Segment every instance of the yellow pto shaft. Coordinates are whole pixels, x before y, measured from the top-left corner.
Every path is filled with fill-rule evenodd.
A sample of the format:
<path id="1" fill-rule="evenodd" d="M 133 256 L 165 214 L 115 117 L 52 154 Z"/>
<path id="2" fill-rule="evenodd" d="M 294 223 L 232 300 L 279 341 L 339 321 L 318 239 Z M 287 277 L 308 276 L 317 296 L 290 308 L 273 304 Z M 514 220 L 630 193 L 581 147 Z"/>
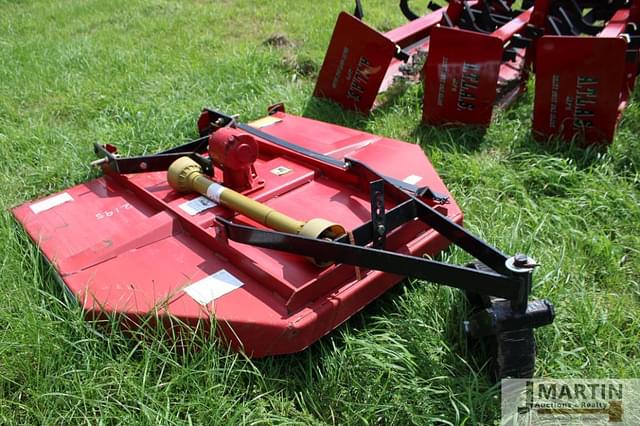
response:
<path id="1" fill-rule="evenodd" d="M 283 232 L 302 235 L 308 237 L 334 239 L 346 233 L 345 229 L 340 225 L 321 218 L 315 218 L 305 222 L 294 219 L 262 203 L 256 201 L 222 185 L 214 182 L 203 173 L 201 166 L 189 157 L 180 157 L 171 164 L 168 170 L 168 182 L 173 189 L 181 193 L 196 192 L 208 198 L 250 218 L 272 229 Z"/>

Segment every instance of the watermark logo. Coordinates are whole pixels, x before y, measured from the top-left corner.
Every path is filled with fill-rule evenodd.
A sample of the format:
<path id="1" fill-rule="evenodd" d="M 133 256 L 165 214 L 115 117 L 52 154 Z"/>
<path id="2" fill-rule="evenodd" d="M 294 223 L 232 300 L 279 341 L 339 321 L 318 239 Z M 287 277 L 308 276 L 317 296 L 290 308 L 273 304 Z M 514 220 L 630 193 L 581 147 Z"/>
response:
<path id="1" fill-rule="evenodd" d="M 634 379 L 516 379 L 504 379 L 502 383 L 502 426 L 538 425 L 640 425 L 640 379 Z"/>

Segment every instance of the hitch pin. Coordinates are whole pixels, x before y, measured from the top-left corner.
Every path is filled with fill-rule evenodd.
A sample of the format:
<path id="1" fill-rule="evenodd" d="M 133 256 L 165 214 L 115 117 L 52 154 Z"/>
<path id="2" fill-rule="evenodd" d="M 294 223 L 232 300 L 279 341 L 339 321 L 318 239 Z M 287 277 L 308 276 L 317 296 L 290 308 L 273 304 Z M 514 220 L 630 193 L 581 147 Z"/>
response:
<path id="1" fill-rule="evenodd" d="M 93 167 L 98 167 L 109 162 L 109 158 L 107 157 L 103 157 L 90 162 L 90 166 Z M 116 154 L 111 154 L 116 158 L 120 155 Z"/>
<path id="2" fill-rule="evenodd" d="M 508 259 L 506 266 L 510 269 L 516 271 L 525 269 L 532 269 L 540 265 L 532 258 L 524 254 L 518 253 L 516 255 Z"/>

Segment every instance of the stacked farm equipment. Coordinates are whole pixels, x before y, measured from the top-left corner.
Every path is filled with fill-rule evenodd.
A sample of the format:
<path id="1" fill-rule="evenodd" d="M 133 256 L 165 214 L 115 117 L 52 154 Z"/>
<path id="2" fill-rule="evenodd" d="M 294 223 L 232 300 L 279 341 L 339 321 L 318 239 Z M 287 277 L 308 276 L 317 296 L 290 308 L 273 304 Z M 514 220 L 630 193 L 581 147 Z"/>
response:
<path id="1" fill-rule="evenodd" d="M 412 67 L 419 66 L 429 48 L 431 31 L 441 23 L 444 15 L 450 22 L 457 22 L 469 8 L 476 9 L 482 0 L 466 2 L 453 1 L 445 8 L 430 4 L 432 11 L 424 16 L 418 16 L 409 8 L 407 0 L 402 0 L 399 5 L 405 16 L 409 19 L 408 23 L 385 33 L 381 33 L 363 22 L 361 14 L 355 17 L 343 11 L 339 16 L 314 90 L 315 96 L 331 100 L 346 109 L 364 112 L 368 112 L 375 106 L 378 95 L 385 92 L 398 77 L 417 80 L 420 68 L 416 74 Z"/>
<path id="2" fill-rule="evenodd" d="M 633 90 L 640 66 L 639 54 L 640 44 L 640 3 L 636 2 L 560 2 L 555 6 L 557 19 L 552 22 L 556 28 L 556 35 L 545 35 L 539 42 L 536 60 L 536 80 L 533 130 L 536 137 L 544 139 L 554 136 L 567 140 L 577 139 L 588 144 L 608 144 L 612 142 L 616 128 Z"/>
<path id="3" fill-rule="evenodd" d="M 467 18 L 456 25 L 446 19 L 432 31 L 431 46 L 424 72 L 424 83 L 423 122 L 434 125 L 465 124 L 488 126 L 492 118 L 494 104 L 509 105 L 525 90 L 534 42 L 544 33 L 545 22 L 548 15 L 550 0 L 537 0 L 534 6 L 524 11 L 509 9 L 498 13 L 486 3 L 478 11 L 465 6 Z"/>
<path id="4" fill-rule="evenodd" d="M 495 106 L 508 107 L 526 90 L 530 73 L 535 70 L 536 82 L 533 133 L 539 139 L 560 138 L 585 144 L 610 143 L 623 111 L 628 103 L 639 69 L 640 35 L 639 31 L 640 7 L 636 0 L 614 0 L 609 2 L 568 0 L 548 0 L 522 1 L 523 10 L 514 8 L 514 2 L 477 0 L 473 1 L 451 0 L 445 8 L 429 3 L 430 13 L 420 17 L 410 9 L 406 1 L 400 1 L 400 8 L 410 22 L 383 34 L 364 23 L 360 17 L 343 13 L 339 16 L 313 95 L 331 100 L 346 109 L 367 113 L 378 105 L 378 95 L 388 90 L 396 79 L 418 81 L 421 74 L 424 79 L 423 111 L 422 122 L 431 125 L 472 125 L 486 127 L 490 125 Z"/>

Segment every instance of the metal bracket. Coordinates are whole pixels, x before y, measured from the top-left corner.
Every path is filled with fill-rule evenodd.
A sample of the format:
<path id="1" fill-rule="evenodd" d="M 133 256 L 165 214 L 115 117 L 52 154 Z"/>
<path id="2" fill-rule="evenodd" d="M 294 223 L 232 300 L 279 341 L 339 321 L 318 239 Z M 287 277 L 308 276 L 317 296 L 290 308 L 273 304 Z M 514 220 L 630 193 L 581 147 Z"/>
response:
<path id="1" fill-rule="evenodd" d="M 207 149 L 208 135 L 174 148 L 155 154 L 143 156 L 123 157 L 119 157 L 115 148 L 109 145 L 94 144 L 94 152 L 100 159 L 91 163 L 95 166 L 101 166 L 107 171 L 119 174 L 130 174 L 159 171 L 163 171 L 167 170 L 171 163 L 177 159 L 184 156 L 188 156 L 201 165 L 205 173 L 211 175 L 213 166 L 210 159 L 201 155 Z"/>
<path id="2" fill-rule="evenodd" d="M 364 13 L 363 8 L 361 2 L 361 0 L 355 0 L 355 7 L 353 15 L 357 18 L 361 20 L 364 18 Z"/>
<path id="3" fill-rule="evenodd" d="M 201 136 L 206 136 L 220 128 L 230 126 L 234 126 L 236 121 L 236 116 L 226 114 L 214 109 L 205 107 L 202 112 L 198 120 L 198 129 Z"/>
<path id="4" fill-rule="evenodd" d="M 405 50 L 400 47 L 401 46 L 396 46 L 396 51 L 394 55 L 395 58 L 404 62 L 406 62 L 410 59 L 411 55 Z"/>
<path id="5" fill-rule="evenodd" d="M 384 180 L 378 180 L 370 183 L 371 218 L 373 237 L 372 246 L 375 248 L 379 248 L 384 249 L 385 247 L 387 230 L 386 227 L 386 218 L 384 200 Z"/>
<path id="6" fill-rule="evenodd" d="M 278 102 L 278 103 L 271 105 L 267 108 L 267 115 L 271 116 L 278 112 L 282 112 L 282 113 L 286 112 L 285 106 L 284 102 Z"/>
<path id="7" fill-rule="evenodd" d="M 465 333 L 473 337 L 478 338 L 505 332 L 529 328 L 537 328 L 552 323 L 555 317 L 555 311 L 553 305 L 547 300 L 535 300 L 528 303 L 524 312 L 520 312 L 514 311 L 506 300 L 494 300 L 491 307 L 477 311 L 472 315 L 468 321 L 464 321 L 464 325 Z"/>

